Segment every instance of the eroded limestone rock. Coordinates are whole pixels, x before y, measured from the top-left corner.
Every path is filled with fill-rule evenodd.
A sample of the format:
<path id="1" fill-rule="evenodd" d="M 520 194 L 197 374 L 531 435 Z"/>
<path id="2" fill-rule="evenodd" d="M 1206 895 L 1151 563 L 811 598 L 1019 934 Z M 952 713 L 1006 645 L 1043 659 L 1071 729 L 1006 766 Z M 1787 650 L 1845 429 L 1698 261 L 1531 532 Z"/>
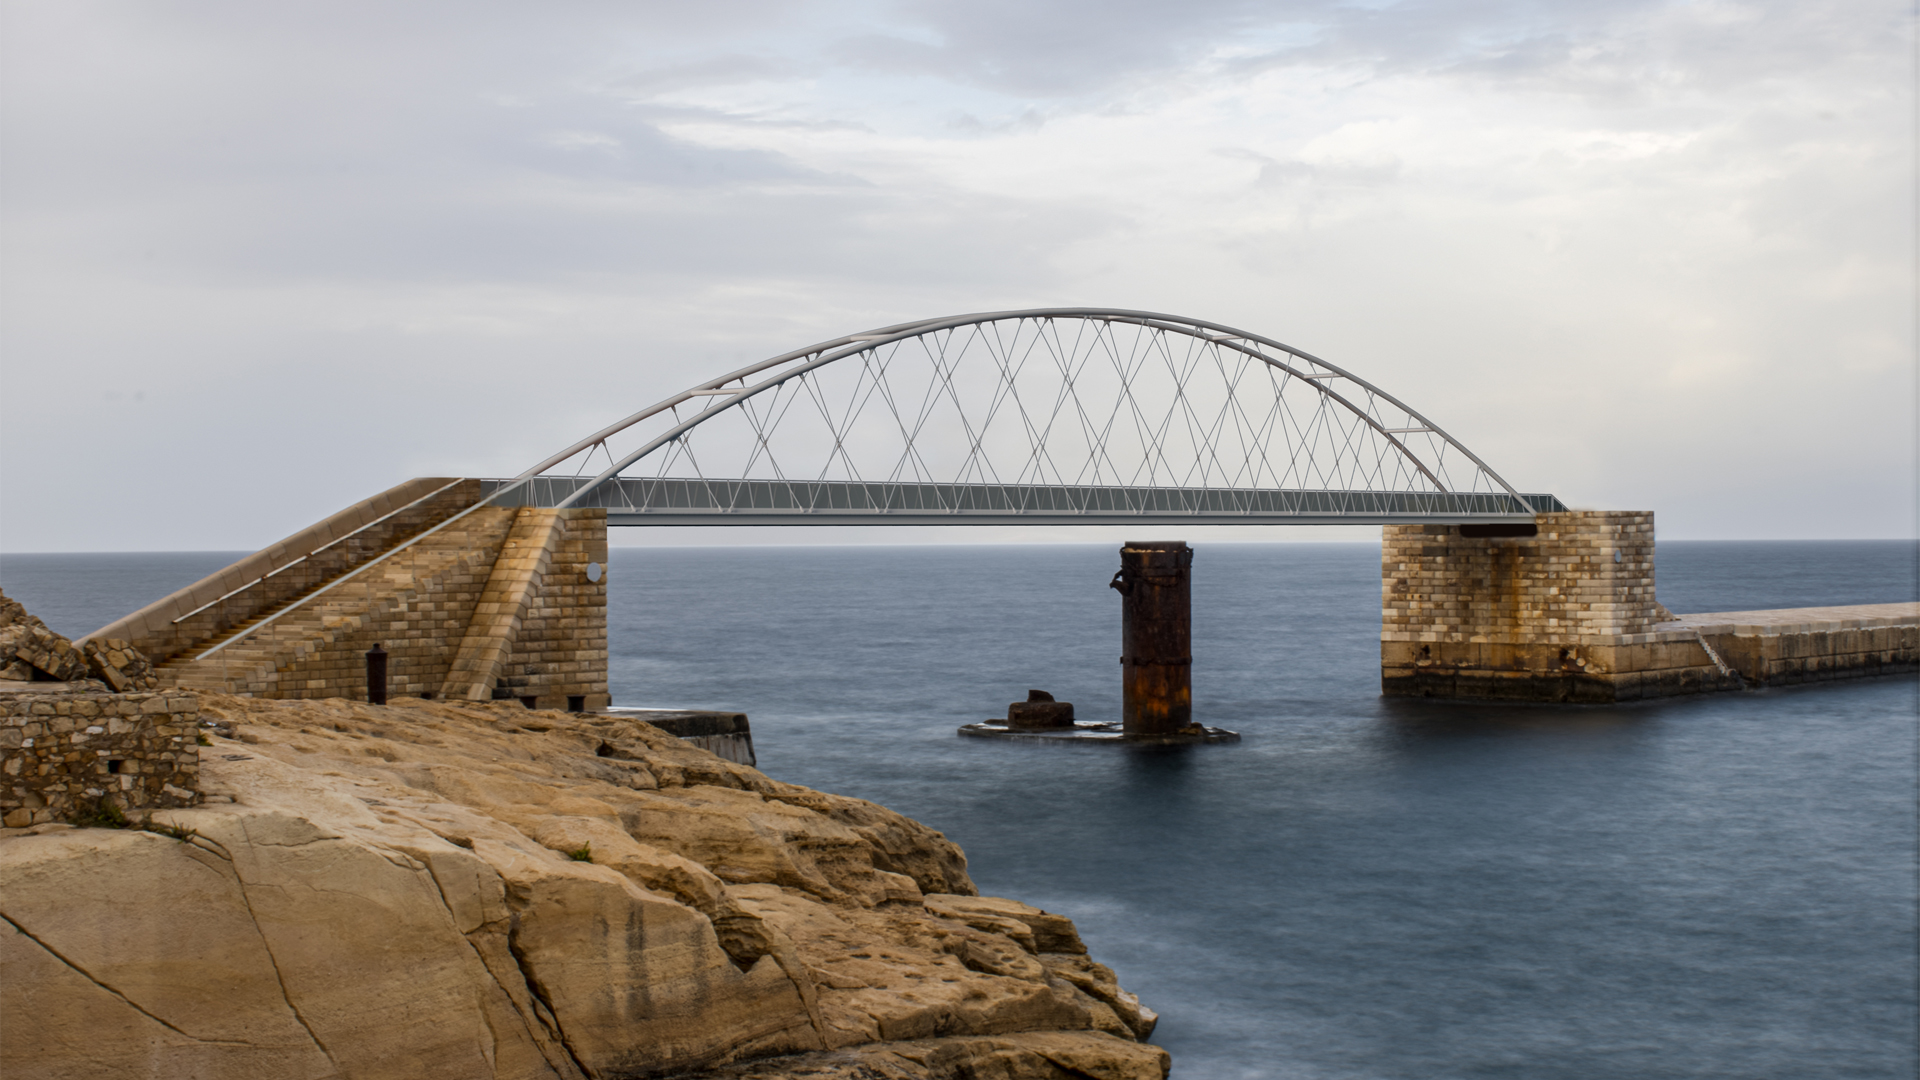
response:
<path id="1" fill-rule="evenodd" d="M 1098 1032 L 1044 1032 L 992 1037 L 959 1037 L 876 1044 L 833 1052 L 807 1054 L 732 1066 L 704 1074 L 714 1080 L 1063 1080 L 1165 1080 L 1171 1063 L 1165 1051 Z"/>
<path id="2" fill-rule="evenodd" d="M 976 896 L 960 850 L 938 833 L 877 805 L 782 784 L 629 719 L 530 712 L 517 704 L 255 700 L 204 694 L 201 714 L 219 723 L 201 757 L 206 807 L 154 814 L 154 831 L 48 828 L 0 831 L 0 946 L 7 964 L 0 988 L 0 1076 L 46 1078 L 136 1075 L 239 1077 L 844 1077 L 1160 1080 L 1167 1057 L 1144 1044 L 1153 1017 L 1088 956 L 1069 920 L 1014 901 Z"/>

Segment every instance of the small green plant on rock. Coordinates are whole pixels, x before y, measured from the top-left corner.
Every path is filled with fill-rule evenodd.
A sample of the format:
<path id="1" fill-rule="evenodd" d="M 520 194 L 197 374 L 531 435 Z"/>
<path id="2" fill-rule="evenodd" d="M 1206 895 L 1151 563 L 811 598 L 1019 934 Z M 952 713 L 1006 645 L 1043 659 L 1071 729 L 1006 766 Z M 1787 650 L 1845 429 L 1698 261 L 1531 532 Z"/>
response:
<path id="1" fill-rule="evenodd" d="M 184 842 L 197 835 L 197 831 L 191 828 L 169 823 L 156 823 L 150 815 L 136 826 L 142 830 L 166 836 Z"/>
<path id="2" fill-rule="evenodd" d="M 571 860 L 579 862 L 593 862 L 590 842 L 582 845 L 580 848 L 568 851 L 567 854 Z"/>
<path id="3" fill-rule="evenodd" d="M 210 739 L 203 733 L 198 733 L 196 737 L 198 746 L 210 746 L 214 745 Z"/>
<path id="4" fill-rule="evenodd" d="M 70 818 L 71 824 L 81 828 L 106 828 L 123 829 L 129 825 L 129 820 L 119 806 L 107 799 L 101 798 L 91 802 L 76 806 Z"/>
<path id="5" fill-rule="evenodd" d="M 105 797 L 77 806 L 68 821 L 78 828 L 134 829 L 166 836 L 184 842 L 197 835 L 196 830 L 175 824 L 155 822 L 150 813 L 138 821 L 131 820 L 119 806 Z"/>

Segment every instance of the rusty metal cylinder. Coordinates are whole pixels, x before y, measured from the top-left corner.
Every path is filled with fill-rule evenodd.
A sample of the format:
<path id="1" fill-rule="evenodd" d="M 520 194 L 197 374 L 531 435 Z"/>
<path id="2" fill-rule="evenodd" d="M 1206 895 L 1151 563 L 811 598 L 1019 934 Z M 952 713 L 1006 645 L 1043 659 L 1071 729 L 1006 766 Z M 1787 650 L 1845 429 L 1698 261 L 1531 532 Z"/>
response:
<path id="1" fill-rule="evenodd" d="M 1121 549 L 1121 568 L 1109 584 L 1122 595 L 1123 733 L 1128 736 L 1156 736 L 1176 733 L 1192 724 L 1191 691 L 1191 614 L 1190 581 L 1193 551 L 1183 541 L 1127 542 Z"/>
<path id="2" fill-rule="evenodd" d="M 365 655 L 367 675 L 367 699 L 370 704 L 385 705 L 387 701 L 388 671 L 388 654 L 378 642 Z"/>

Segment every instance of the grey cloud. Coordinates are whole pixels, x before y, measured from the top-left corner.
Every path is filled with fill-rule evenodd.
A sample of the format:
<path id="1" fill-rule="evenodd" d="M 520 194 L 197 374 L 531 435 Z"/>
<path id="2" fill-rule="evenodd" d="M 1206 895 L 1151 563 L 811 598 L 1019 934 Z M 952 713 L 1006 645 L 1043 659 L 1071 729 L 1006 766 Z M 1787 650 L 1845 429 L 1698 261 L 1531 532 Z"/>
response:
<path id="1" fill-rule="evenodd" d="M 907 5 L 897 10 L 934 43 L 893 35 L 853 35 L 840 42 L 828 59 L 872 71 L 929 75 L 1006 94 L 1040 97 L 1097 96 L 1145 84 L 1185 68 L 1224 44 L 1254 50 L 1219 64 L 1229 78 L 1298 65 L 1343 65 L 1376 75 L 1411 72 L 1452 75 L 1545 90 L 1634 99 L 1682 85 L 1721 88 L 1885 52 L 1884 41 L 1905 33 L 1911 11 L 1891 2 L 1767 0 L 1708 9 L 1662 0 L 1497 0 L 1356 5 L 1332 0 L 1257 3 L 1211 0 L 1183 4 L 1067 2 L 1045 4 L 944 0 Z M 1290 44 L 1261 49 L 1258 42 L 1288 28 Z"/>
<path id="2" fill-rule="evenodd" d="M 1009 94 L 1043 97 L 1075 96 L 1094 92 L 1178 65 L 1222 36 L 1255 24 L 1282 5 L 1263 6 L 1238 0 L 1203 0 L 1175 5 L 1143 0 L 1072 0 L 1043 4 L 987 0 L 980 2 L 923 2 L 901 6 L 899 17 L 935 39 L 933 44 L 898 35 L 868 34 L 843 38 L 830 57 L 836 62 L 880 72 L 928 75 Z M 1331 4 L 1314 2 L 1302 7 L 1331 8 Z"/>
<path id="3" fill-rule="evenodd" d="M 734 54 L 729 54 L 680 63 L 635 68 L 604 81 L 607 90 L 641 99 L 681 90 L 718 86 L 735 86 L 754 82 L 784 80 L 802 76 L 809 70 L 793 58 Z"/>
<path id="4" fill-rule="evenodd" d="M 85 518 L 84 547 L 238 543 L 258 505 L 217 517 L 235 489 L 276 493 L 285 530 L 394 479 L 392 470 L 514 468 L 622 408 L 746 360 L 859 327 L 952 310 L 1060 300 L 1193 310 L 1270 332 L 1374 371 L 1444 419 L 1483 417 L 1502 461 L 1586 454 L 1608 462 L 1624 505 L 1644 505 L 1652 479 L 1756 428 L 1698 413 L 1703 399 L 1806 437 L 1719 478 L 1755 505 L 1814 489 L 1858 430 L 1905 454 L 1897 395 L 1866 393 L 1875 421 L 1799 417 L 1759 376 L 1835 357 L 1834 394 L 1854 392 L 1840 368 L 1911 357 L 1910 10 L 1887 3 L 1398 3 L 905 3 L 890 8 L 832 3 L 273 3 L 142 1 L 7 5 L 0 41 L 8 376 L 48 408 L 5 425 L 9 541 Z M 1155 116 L 1157 87 L 1230 95 L 1236 81 L 1290 66 L 1313 72 L 1326 90 L 1264 131 L 1224 134 L 1217 168 L 1267 183 L 1239 200 L 1171 191 L 1150 207 L 1039 190 L 984 196 L 916 170 L 1023 114 L 1049 139 L 1079 113 Z M 1584 131 L 1682 134 L 1646 160 L 1541 161 L 1521 180 L 1457 161 L 1411 184 L 1390 163 L 1299 160 L 1299 143 L 1427 89 L 1463 111 L 1427 118 L 1471 136 L 1478 119 L 1575 143 Z M 1726 381 L 1649 404 L 1601 377 L 1585 413 L 1542 419 L 1534 404 L 1565 389 L 1537 374 L 1543 354 L 1572 373 L 1646 353 L 1680 365 L 1693 351 L 1726 359 Z M 846 152 L 888 182 L 832 174 L 776 152 L 700 145 L 671 133 L 690 120 L 738 145 L 780 145 L 866 120 L 899 126 Z M 129 505 L 72 500 L 65 477 L 114 474 L 156 447 L 224 470 L 184 470 Z M 663 98 L 749 84 L 771 106 L 740 114 Z M 123 528 L 183 505 L 198 531 L 126 540 Z M 1453 341 L 1469 380 L 1396 359 Z M 340 421 L 367 408 L 359 383 L 378 379 L 391 391 L 357 432 Z M 80 382 L 128 394 L 106 413 L 66 391 Z M 326 491 L 276 485 L 294 452 Z M 473 430 L 492 409 L 517 417 L 483 440 Z M 1345 90 L 1408 75 L 1378 100 Z M 47 467 L 45 446 L 72 446 L 72 458 Z M 951 141 L 922 157 L 898 141 Z M 1531 231 L 1571 237 L 1549 253 Z M 566 377 L 528 380 L 531 360 Z"/>

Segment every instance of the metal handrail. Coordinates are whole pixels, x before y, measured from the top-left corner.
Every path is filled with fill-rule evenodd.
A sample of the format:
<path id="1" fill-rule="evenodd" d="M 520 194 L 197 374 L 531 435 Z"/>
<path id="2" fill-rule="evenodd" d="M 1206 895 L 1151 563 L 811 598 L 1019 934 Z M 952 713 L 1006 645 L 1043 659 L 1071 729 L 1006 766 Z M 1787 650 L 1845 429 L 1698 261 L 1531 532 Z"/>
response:
<path id="1" fill-rule="evenodd" d="M 311 551 L 191 611 L 172 620 L 172 624 L 176 625 L 206 610 L 307 560 L 320 553 L 427 501 L 464 482 L 466 478 L 460 478 L 427 495 L 421 497 Z"/>
<path id="2" fill-rule="evenodd" d="M 497 498 L 524 485 L 532 477 L 524 475 L 510 484 L 480 499 L 472 506 L 394 547 L 250 626 L 196 656 L 195 661 L 202 660 L 243 639 L 324 594 L 378 565 L 393 556 L 487 505 Z"/>

